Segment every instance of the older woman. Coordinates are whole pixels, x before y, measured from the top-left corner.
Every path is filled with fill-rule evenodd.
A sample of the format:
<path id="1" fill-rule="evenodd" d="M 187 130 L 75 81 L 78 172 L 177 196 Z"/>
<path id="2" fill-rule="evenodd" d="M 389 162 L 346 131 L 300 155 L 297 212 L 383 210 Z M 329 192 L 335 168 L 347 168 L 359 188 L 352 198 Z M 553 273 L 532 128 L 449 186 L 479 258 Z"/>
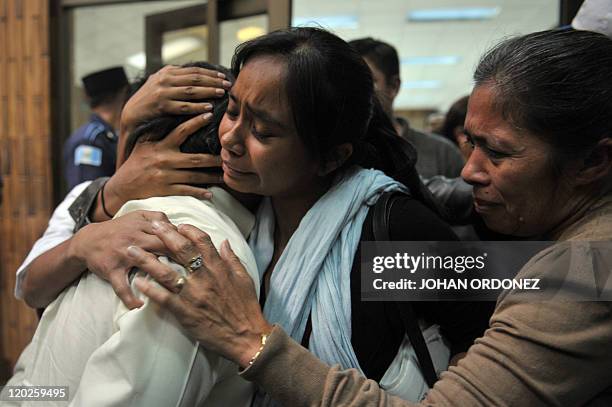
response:
<path id="1" fill-rule="evenodd" d="M 475 87 L 470 98 L 465 128 L 474 148 L 462 176 L 474 186 L 474 207 L 491 229 L 514 236 L 565 241 L 537 255 L 520 273 L 521 277 L 553 276 L 571 267 L 568 277 L 576 285 L 588 285 L 608 273 L 612 258 L 612 41 L 599 33 L 546 31 L 506 40 L 484 55 L 475 73 Z M 519 292 L 509 291 L 500 298 L 486 334 L 471 347 L 466 357 L 442 376 L 423 403 L 428 405 L 461 406 L 611 405 L 612 401 L 612 302 L 562 301 L 522 302 Z M 174 230 L 166 227 L 156 233 L 171 247 L 188 237 L 208 261 L 204 270 L 191 275 L 182 291 L 178 294 L 138 282 L 141 291 L 172 311 L 199 342 L 246 368 L 242 376 L 257 383 L 283 404 L 294 406 L 325 405 L 413 405 L 386 394 L 375 383 L 360 376 L 356 370 L 331 368 L 291 340 L 279 326 L 271 326 L 261 314 L 252 284 L 226 243 L 219 256 L 206 235 L 187 225 Z M 142 251 L 131 250 L 136 263 L 163 282 L 168 271 Z M 572 241 L 604 241 L 579 254 L 570 252 Z"/>

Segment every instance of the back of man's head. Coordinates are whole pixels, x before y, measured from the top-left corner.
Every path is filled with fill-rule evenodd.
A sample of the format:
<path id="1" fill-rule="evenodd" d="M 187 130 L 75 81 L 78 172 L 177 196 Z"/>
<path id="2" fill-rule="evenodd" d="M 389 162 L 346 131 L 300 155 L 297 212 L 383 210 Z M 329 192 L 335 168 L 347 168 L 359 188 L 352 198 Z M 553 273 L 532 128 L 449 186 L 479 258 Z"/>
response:
<path id="1" fill-rule="evenodd" d="M 399 61 L 398 54 L 395 48 L 389 44 L 382 41 L 368 37 L 349 41 L 349 44 L 364 58 L 370 63 L 374 65 L 385 77 L 385 79 L 388 83 L 394 76 L 399 76 Z"/>

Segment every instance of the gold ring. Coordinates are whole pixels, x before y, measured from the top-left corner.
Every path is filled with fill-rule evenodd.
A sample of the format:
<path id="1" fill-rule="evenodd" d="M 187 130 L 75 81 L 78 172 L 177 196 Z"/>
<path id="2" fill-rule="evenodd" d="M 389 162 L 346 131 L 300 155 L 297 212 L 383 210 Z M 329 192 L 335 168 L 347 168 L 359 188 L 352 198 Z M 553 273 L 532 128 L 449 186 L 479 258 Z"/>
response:
<path id="1" fill-rule="evenodd" d="M 188 273 L 193 273 L 203 266 L 203 259 L 201 255 L 197 255 L 190 260 L 188 265 L 184 267 L 190 272 Z"/>
<path id="2" fill-rule="evenodd" d="M 177 279 L 174 284 L 174 285 L 178 293 L 180 293 L 185 285 L 186 283 L 186 278 L 181 276 L 182 277 L 177 278 Z"/>

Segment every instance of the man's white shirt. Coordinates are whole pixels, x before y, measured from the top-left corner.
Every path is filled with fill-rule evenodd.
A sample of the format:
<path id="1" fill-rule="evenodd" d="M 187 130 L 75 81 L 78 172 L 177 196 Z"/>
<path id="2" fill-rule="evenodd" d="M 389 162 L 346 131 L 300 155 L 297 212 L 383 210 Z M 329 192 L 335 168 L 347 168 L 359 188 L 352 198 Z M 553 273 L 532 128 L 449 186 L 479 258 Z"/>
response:
<path id="1" fill-rule="evenodd" d="M 68 385 L 70 389 L 71 406 L 153 406 L 250 405 L 252 386 L 237 376 L 237 366 L 202 348 L 190 338 L 172 315 L 158 307 L 131 287 L 145 303 L 143 307 L 129 311 L 116 296 L 110 285 L 91 273 L 86 273 L 65 291 L 47 308 L 31 343 L 22 354 L 15 370 L 15 375 L 7 384 L 50 385 Z M 220 188 L 213 188 L 212 202 L 198 200 L 192 197 L 164 197 L 128 202 L 116 216 L 136 210 L 154 210 L 164 212 L 173 224 L 191 224 L 207 232 L 218 249 L 223 240 L 227 239 L 253 279 L 257 292 L 259 288 L 259 279 L 254 258 L 246 241 L 246 237 L 254 224 L 254 216 L 228 193 Z M 182 267 L 162 259 L 174 268 L 178 275 L 185 272 Z"/>

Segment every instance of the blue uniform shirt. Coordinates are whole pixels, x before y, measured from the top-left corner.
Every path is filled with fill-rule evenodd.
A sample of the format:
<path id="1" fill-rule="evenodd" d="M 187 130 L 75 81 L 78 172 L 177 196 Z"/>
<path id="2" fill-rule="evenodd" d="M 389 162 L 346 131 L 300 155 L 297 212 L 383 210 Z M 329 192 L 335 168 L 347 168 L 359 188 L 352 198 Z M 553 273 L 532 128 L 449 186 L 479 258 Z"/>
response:
<path id="1" fill-rule="evenodd" d="M 94 113 L 89 122 L 75 131 L 65 143 L 63 152 L 65 165 L 65 176 L 68 186 L 68 191 L 85 180 L 93 180 L 100 177 L 107 176 L 111 176 L 115 172 L 117 143 L 118 138 L 111 126 Z"/>

